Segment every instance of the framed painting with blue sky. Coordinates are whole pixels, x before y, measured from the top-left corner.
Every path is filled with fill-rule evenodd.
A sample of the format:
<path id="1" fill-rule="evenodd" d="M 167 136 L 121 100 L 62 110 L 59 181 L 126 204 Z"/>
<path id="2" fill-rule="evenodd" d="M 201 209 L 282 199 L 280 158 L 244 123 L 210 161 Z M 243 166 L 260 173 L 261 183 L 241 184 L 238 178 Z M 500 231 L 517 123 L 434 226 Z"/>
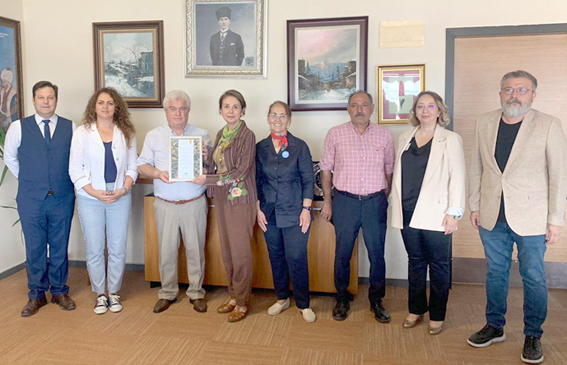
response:
<path id="1" fill-rule="evenodd" d="M 288 103 L 293 111 L 328 110 L 345 110 L 349 95 L 356 90 L 366 90 L 367 80 L 367 56 L 368 16 L 360 17 L 321 19 L 293 20 L 287 20 L 288 75 Z"/>
<path id="2" fill-rule="evenodd" d="M 20 22 L 11 19 L 0 17 L 0 127 L 4 135 L 12 122 L 24 117 L 23 96 L 23 88 Z"/>

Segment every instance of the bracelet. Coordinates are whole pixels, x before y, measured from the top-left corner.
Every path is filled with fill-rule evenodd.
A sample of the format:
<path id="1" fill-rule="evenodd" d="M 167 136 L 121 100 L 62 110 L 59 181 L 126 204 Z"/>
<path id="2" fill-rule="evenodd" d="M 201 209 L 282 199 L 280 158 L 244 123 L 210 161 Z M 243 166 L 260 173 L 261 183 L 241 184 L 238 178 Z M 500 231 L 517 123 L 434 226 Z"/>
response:
<path id="1" fill-rule="evenodd" d="M 303 206 L 302 208 L 306 210 L 311 211 L 312 209 L 312 207 L 310 206 Z"/>
<path id="2" fill-rule="evenodd" d="M 122 188 L 125 190 L 125 194 L 128 194 L 129 190 L 125 187 Z"/>

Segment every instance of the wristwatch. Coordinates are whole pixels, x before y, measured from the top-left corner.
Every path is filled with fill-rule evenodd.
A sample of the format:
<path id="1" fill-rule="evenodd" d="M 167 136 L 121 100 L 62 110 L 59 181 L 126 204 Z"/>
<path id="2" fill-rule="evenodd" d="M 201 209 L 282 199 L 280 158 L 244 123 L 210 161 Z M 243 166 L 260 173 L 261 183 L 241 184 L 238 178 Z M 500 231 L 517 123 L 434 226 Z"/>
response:
<path id="1" fill-rule="evenodd" d="M 312 207 L 310 206 L 303 206 L 302 208 L 306 210 L 311 211 L 312 209 Z"/>
<path id="2" fill-rule="evenodd" d="M 461 215 L 450 215 L 453 219 L 460 220 L 461 220 L 463 216 Z"/>

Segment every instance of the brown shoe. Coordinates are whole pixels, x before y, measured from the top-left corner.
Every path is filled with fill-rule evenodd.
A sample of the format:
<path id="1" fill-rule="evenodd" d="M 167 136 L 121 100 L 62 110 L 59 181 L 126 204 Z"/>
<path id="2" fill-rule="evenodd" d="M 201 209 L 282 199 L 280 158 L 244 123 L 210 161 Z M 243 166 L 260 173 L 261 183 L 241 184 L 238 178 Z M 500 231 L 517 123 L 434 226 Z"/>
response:
<path id="1" fill-rule="evenodd" d="M 58 304 L 61 309 L 66 310 L 72 310 L 76 309 L 76 306 L 74 301 L 66 294 L 62 294 L 54 296 L 53 296 L 50 303 L 54 303 Z"/>
<path id="2" fill-rule="evenodd" d="M 205 299 L 201 298 L 193 300 L 192 298 L 190 301 L 193 304 L 193 308 L 195 311 L 203 313 L 207 311 L 207 305 Z"/>
<path id="3" fill-rule="evenodd" d="M 176 302 L 176 299 L 172 300 L 164 299 L 159 299 L 156 303 L 153 310 L 154 313 L 160 313 L 168 309 L 172 303 Z"/>
<path id="4" fill-rule="evenodd" d="M 26 304 L 22 310 L 21 315 L 23 317 L 28 317 L 33 315 L 37 313 L 41 307 L 46 305 L 47 301 L 45 297 L 41 299 L 29 299 L 28 303 Z"/>
<path id="5" fill-rule="evenodd" d="M 217 308 L 217 312 L 221 314 L 231 313 L 234 309 L 236 306 L 235 304 L 231 304 L 230 301 L 229 302 Z"/>
<path id="6" fill-rule="evenodd" d="M 248 310 L 244 311 L 237 310 L 234 310 L 229 314 L 228 318 L 228 322 L 237 322 L 242 320 L 247 316 L 248 312 Z"/>

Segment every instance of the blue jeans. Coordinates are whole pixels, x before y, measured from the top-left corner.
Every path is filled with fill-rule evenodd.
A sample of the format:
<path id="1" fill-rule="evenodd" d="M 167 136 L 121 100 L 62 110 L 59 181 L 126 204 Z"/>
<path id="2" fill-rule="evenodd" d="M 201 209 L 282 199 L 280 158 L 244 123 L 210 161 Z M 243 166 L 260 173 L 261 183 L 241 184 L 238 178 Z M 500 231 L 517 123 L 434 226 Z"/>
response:
<path id="1" fill-rule="evenodd" d="M 87 267 L 93 292 L 104 294 L 107 288 L 109 293 L 116 293 L 120 290 L 125 269 L 128 225 L 131 211 L 131 193 L 121 197 L 113 203 L 106 204 L 98 200 L 80 195 L 77 196 L 78 210 L 81 226 L 85 240 Z M 104 249 L 105 251 L 105 231 L 106 233 L 106 244 L 108 251 L 108 270 L 106 267 Z"/>
<path id="2" fill-rule="evenodd" d="M 519 265 L 524 287 L 524 334 L 528 336 L 541 337 L 543 333 L 542 326 L 547 316 L 547 289 L 545 275 L 544 257 L 546 249 L 545 235 L 529 236 L 521 236 L 515 233 L 506 223 L 497 222 L 493 230 L 489 231 L 481 227 L 479 229 L 480 237 L 484 246 L 487 260 L 487 269 L 486 290 L 487 296 L 486 319 L 488 324 L 499 329 L 503 329 L 506 323 L 505 316 L 507 309 L 507 301 L 509 282 L 509 275 L 514 241 L 517 245 Z"/>
<path id="3" fill-rule="evenodd" d="M 274 286 L 278 300 L 286 300 L 289 296 L 289 278 L 291 273 L 291 278 L 296 305 L 300 309 L 309 308 L 310 304 L 309 295 L 309 283 L 307 246 L 310 230 L 302 234 L 300 225 L 295 225 L 290 227 L 280 228 L 276 227 L 275 213 L 267 224 L 267 230 L 264 234 L 266 239 L 272 270 Z"/>
<path id="4" fill-rule="evenodd" d="M 380 303 L 385 294 L 385 268 L 384 251 L 387 222 L 387 211 L 388 203 L 384 193 L 368 200 L 360 200 L 337 193 L 333 199 L 333 218 L 336 235 L 336 252 L 334 269 L 335 281 L 338 302 L 347 302 L 351 296 L 347 290 L 350 280 L 350 262 L 355 242 L 361 227 L 370 262 L 369 293 L 370 304 Z"/>

